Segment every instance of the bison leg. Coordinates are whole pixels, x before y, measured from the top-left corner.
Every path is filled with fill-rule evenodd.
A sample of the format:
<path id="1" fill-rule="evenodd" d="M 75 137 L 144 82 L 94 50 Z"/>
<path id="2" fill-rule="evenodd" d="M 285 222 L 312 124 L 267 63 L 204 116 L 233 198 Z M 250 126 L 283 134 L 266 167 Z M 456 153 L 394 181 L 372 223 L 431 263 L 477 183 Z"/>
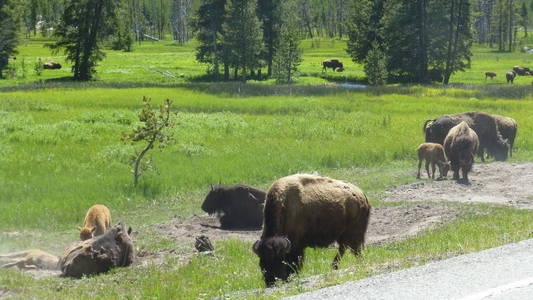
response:
<path id="1" fill-rule="evenodd" d="M 484 153 L 484 148 L 481 148 L 481 146 L 478 152 L 478 154 L 482 162 L 485 162 Z"/>
<path id="2" fill-rule="evenodd" d="M 339 243 L 338 253 L 336 255 L 333 260 L 332 264 L 332 268 L 335 270 L 339 269 L 338 268 L 338 263 L 344 254 L 346 249 L 346 247 L 343 243 Z"/>
<path id="3" fill-rule="evenodd" d="M 431 163 L 432 175 L 432 179 L 435 179 L 435 173 L 436 169 L 435 162 L 433 162 Z"/>
<path id="4" fill-rule="evenodd" d="M 420 179 L 420 171 L 422 163 L 422 161 L 423 160 L 419 159 L 418 166 L 417 179 Z"/>
<path id="5" fill-rule="evenodd" d="M 430 162 L 427 160 L 426 159 L 425 168 L 427 172 L 428 178 L 432 178 L 431 177 L 429 169 Z"/>

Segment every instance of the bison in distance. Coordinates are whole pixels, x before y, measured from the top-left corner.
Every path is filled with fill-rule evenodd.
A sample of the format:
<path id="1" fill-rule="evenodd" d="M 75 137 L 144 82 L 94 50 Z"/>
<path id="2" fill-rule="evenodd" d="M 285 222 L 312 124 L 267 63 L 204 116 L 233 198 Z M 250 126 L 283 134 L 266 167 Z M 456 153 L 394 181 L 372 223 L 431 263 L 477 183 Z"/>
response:
<path id="1" fill-rule="evenodd" d="M 340 61 L 336 59 L 329 59 L 323 61 L 323 71 L 327 71 L 327 68 L 329 68 L 333 69 L 333 71 L 341 72 L 344 71 L 343 63 Z"/>
<path id="2" fill-rule="evenodd" d="M 291 274 L 300 270 L 304 257 L 304 251 L 306 247 L 327 247 L 335 242 L 339 245 L 338 252 L 332 263 L 333 268 L 337 268 L 338 263 L 346 249 L 350 249 L 355 255 L 359 255 L 364 243 L 370 212 L 370 205 L 366 196 L 359 188 L 349 183 L 325 177 L 303 174 L 298 174 L 278 179 L 268 190 L 265 205 L 262 238 L 254 243 L 253 250 L 259 257 L 261 270 L 266 284 L 270 287 L 277 279 L 286 280 Z"/>
<path id="3" fill-rule="evenodd" d="M 505 161 L 508 156 L 509 146 L 508 142 L 504 140 L 498 128 L 498 125 L 495 117 L 486 113 L 480 112 L 468 112 L 464 113 L 447 115 L 434 119 L 425 121 L 424 125 L 425 141 L 435 143 L 444 144 L 444 140 L 451 128 L 457 125 L 464 120 L 470 128 L 473 129 L 479 138 L 479 149 L 478 153 L 484 162 L 484 151 L 487 150 L 488 154 L 494 156 L 496 160 Z"/>
<path id="4" fill-rule="evenodd" d="M 210 214 L 217 214 L 221 215 L 220 220 L 221 228 L 225 229 L 236 228 L 261 228 L 263 217 L 263 204 L 265 200 L 265 192 L 256 188 L 246 185 L 239 184 L 234 186 L 228 186 L 220 185 L 212 186 L 210 191 L 207 195 L 202 205 L 202 210 Z"/>

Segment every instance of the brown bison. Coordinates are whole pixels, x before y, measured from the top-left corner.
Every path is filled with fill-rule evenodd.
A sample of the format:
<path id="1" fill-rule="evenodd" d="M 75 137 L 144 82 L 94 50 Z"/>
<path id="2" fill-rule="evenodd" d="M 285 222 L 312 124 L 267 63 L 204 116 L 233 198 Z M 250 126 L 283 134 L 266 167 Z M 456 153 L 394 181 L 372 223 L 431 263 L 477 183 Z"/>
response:
<path id="1" fill-rule="evenodd" d="M 336 269 L 338 263 L 346 249 L 350 249 L 355 255 L 359 255 L 364 243 L 370 212 L 370 206 L 366 195 L 357 187 L 349 183 L 329 178 L 306 174 L 297 174 L 276 180 L 268 191 L 265 205 L 263 230 L 261 238 L 253 246 L 253 250 L 259 257 L 259 263 L 267 286 L 271 286 L 277 279 L 286 280 L 291 274 L 300 270 L 304 257 L 304 248 L 309 247 L 327 247 L 336 241 L 338 245 L 338 252 L 333 261 L 332 266 Z"/>
<path id="2" fill-rule="evenodd" d="M 515 76 L 516 78 L 516 73 L 514 71 L 510 71 L 506 73 L 506 77 L 507 83 L 509 83 L 513 84 L 514 82 Z"/>
<path id="3" fill-rule="evenodd" d="M 530 69 L 526 67 L 516 66 L 515 65 L 512 69 L 517 75 L 521 76 L 525 76 L 529 75 Z"/>
<path id="4" fill-rule="evenodd" d="M 459 178 L 459 170 L 461 169 L 464 182 L 468 182 L 468 173 L 471 169 L 474 161 L 474 154 L 478 151 L 479 143 L 478 137 L 474 130 L 472 130 L 464 120 L 461 123 L 453 127 L 447 135 L 444 142 L 444 146 L 446 154 L 450 160 L 451 168 L 453 172 L 453 179 L 458 180 Z"/>
<path id="5" fill-rule="evenodd" d="M 246 227 L 261 228 L 263 217 L 263 204 L 265 200 L 265 192 L 256 188 L 246 185 L 238 184 L 240 185 L 230 186 L 218 185 L 211 188 L 202 205 L 202 210 L 210 214 L 217 214 L 221 215 L 220 220 L 221 227 L 225 229 L 233 228 Z"/>
<path id="6" fill-rule="evenodd" d="M 425 121 L 424 125 L 425 141 L 428 142 L 443 144 L 446 136 L 451 128 L 464 121 L 475 131 L 479 138 L 479 154 L 484 162 L 484 152 L 485 150 L 497 160 L 503 161 L 507 159 L 509 147 L 508 142 L 502 138 L 495 118 L 489 114 L 481 112 L 467 112 L 465 113 L 447 115 L 434 119 Z"/>
<path id="7" fill-rule="evenodd" d="M 84 221 L 84 227 L 77 227 L 80 232 L 80 238 L 82 241 L 104 234 L 111 226 L 111 214 L 108 208 L 103 205 L 97 204 L 89 208 L 86 214 Z"/>
<path id="8" fill-rule="evenodd" d="M 56 69 L 60 69 L 62 68 L 61 64 L 60 64 L 56 62 L 45 62 L 47 63 L 43 63 L 43 69 L 52 69 L 50 70 Z"/>
<path id="9" fill-rule="evenodd" d="M 517 132 L 517 122 L 513 119 L 512 118 L 499 115 L 493 115 L 497 122 L 499 131 L 500 131 L 502 138 L 506 139 L 508 141 L 509 145 L 509 156 L 513 157 L 512 156 L 512 153 L 513 147 Z"/>
<path id="10" fill-rule="evenodd" d="M 486 78 L 484 79 L 490 78 L 492 80 L 495 76 L 496 78 L 497 74 L 493 72 L 486 72 L 485 74 Z"/>
<path id="11" fill-rule="evenodd" d="M 336 71 L 340 72 L 344 71 L 343 63 L 340 61 L 336 59 L 329 59 L 323 61 L 323 71 L 327 71 L 327 68 L 330 68 L 334 70 L 332 71 L 338 70 Z"/>
<path id="12" fill-rule="evenodd" d="M 64 256 L 59 260 L 59 265 L 62 272 L 62 276 L 69 277 L 79 278 L 85 275 L 92 275 L 106 272 L 113 268 L 128 266 L 132 264 L 134 257 L 134 247 L 130 236 L 131 232 L 131 227 L 127 229 L 123 224 L 120 223 L 109 230 L 104 234 L 91 239 L 80 242 L 71 247 L 66 250 Z"/>
<path id="13" fill-rule="evenodd" d="M 19 269 L 28 270 L 26 269 L 39 270 L 59 270 L 58 261 L 59 263 L 59 257 L 56 256 L 43 251 L 39 249 L 33 249 L 29 250 L 6 254 L 0 255 L 0 268 L 7 268 L 16 267 Z"/>
<path id="14" fill-rule="evenodd" d="M 435 143 L 423 143 L 418 147 L 417 151 L 419 160 L 418 165 L 418 169 L 417 178 L 420 178 L 420 171 L 423 159 L 425 162 L 425 168 L 427 172 L 428 178 L 435 179 L 435 173 L 436 169 L 435 165 L 439 166 L 439 179 L 446 177 L 450 166 L 443 147 L 442 145 Z M 432 175 L 430 175 L 429 167 L 430 163 L 432 168 Z"/>

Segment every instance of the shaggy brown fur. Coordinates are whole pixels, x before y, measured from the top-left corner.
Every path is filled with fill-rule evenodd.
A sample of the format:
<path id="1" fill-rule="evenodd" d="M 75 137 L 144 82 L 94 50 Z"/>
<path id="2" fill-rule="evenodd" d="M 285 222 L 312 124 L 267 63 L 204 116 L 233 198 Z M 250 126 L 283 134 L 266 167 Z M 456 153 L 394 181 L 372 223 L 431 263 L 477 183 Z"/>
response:
<path id="1" fill-rule="evenodd" d="M 219 185 L 212 187 L 210 191 L 207 195 L 202 205 L 202 210 L 210 214 L 220 214 L 220 219 L 221 228 L 225 229 L 232 228 L 260 228 L 262 224 L 264 203 L 266 194 L 265 192 L 256 188 L 247 185 L 239 184 L 234 186 L 229 186 Z"/>
<path id="2" fill-rule="evenodd" d="M 498 128 L 503 138 L 507 140 L 509 144 L 509 156 L 513 157 L 512 156 L 512 153 L 513 147 L 517 132 L 517 122 L 513 119 L 512 118 L 499 115 L 494 115 L 492 116 L 496 119 L 498 126 Z"/>
<path id="3" fill-rule="evenodd" d="M 451 129 L 445 139 L 444 144 L 445 152 L 451 163 L 451 168 L 454 172 L 453 179 L 458 180 L 459 178 L 459 169 L 461 169 L 464 181 L 468 183 L 468 173 L 471 169 L 474 161 L 474 154 L 478 151 L 479 143 L 478 137 L 474 130 L 471 129 L 465 121 L 464 121 Z"/>
<path id="4" fill-rule="evenodd" d="M 439 179 L 447 176 L 450 165 L 445 154 L 444 148 L 440 144 L 432 143 L 423 143 L 418 147 L 417 151 L 419 160 L 418 165 L 418 169 L 417 178 L 420 178 L 420 171 L 423 159 L 425 162 L 425 168 L 427 172 L 429 178 L 435 179 L 435 173 L 436 169 L 435 165 L 439 166 Z M 432 175 L 430 175 L 429 166 L 431 163 Z"/>
<path id="5" fill-rule="evenodd" d="M 446 136 L 451 128 L 463 121 L 467 123 L 469 127 L 475 131 L 478 136 L 480 145 L 478 154 L 484 162 L 484 152 L 485 150 L 497 160 L 503 161 L 507 159 L 509 146 L 507 141 L 502 138 L 495 117 L 489 114 L 481 112 L 467 112 L 465 113 L 447 115 L 431 120 L 426 120 L 424 124 L 425 142 L 429 142 L 443 144 Z"/>
<path id="6" fill-rule="evenodd" d="M 260 240 L 255 243 L 253 249 L 260 259 L 260 265 L 266 284 L 271 285 L 278 279 L 287 280 L 290 274 L 299 270 L 302 265 L 305 247 L 327 247 L 336 241 L 339 246 L 338 252 L 333 261 L 332 266 L 336 268 L 338 262 L 348 247 L 355 255 L 359 255 L 364 243 L 370 212 L 370 205 L 366 196 L 359 188 L 349 183 L 329 178 L 305 174 L 296 174 L 276 180 L 267 193 L 267 198 L 265 203 L 263 232 Z"/>
<path id="7" fill-rule="evenodd" d="M 60 69 L 62 68 L 61 64 L 60 64 L 56 62 L 47 62 L 43 64 L 43 69 Z"/>
<path id="8" fill-rule="evenodd" d="M 60 260 L 59 265 L 63 276 L 79 278 L 85 275 L 92 275 L 106 272 L 115 267 L 124 267 L 132 264 L 134 257 L 134 247 L 130 236 L 131 232 L 131 228 L 126 229 L 124 225 L 120 223 L 103 234 L 92 239 L 86 240 L 66 249 L 64 256 Z"/>
<path id="9" fill-rule="evenodd" d="M 89 208 L 89 209 L 84 220 L 84 227 L 77 227 L 80 232 L 80 238 L 82 241 L 104 234 L 106 230 L 111 227 L 111 214 L 108 208 L 103 205 L 98 204 Z"/>
<path id="10" fill-rule="evenodd" d="M 5 268 L 16 267 L 20 269 L 27 269 L 50 270 L 59 270 L 58 262 L 60 258 L 56 256 L 43 251 L 39 249 L 33 249 L 29 250 L 6 254 L 0 256 L 0 262 L 2 262 L 1 268 Z"/>
<path id="11" fill-rule="evenodd" d="M 343 63 L 340 61 L 336 59 L 329 59 L 323 61 L 323 71 L 327 71 L 327 68 L 330 68 L 339 72 L 345 71 L 344 70 Z"/>
<path id="12" fill-rule="evenodd" d="M 493 72 L 487 72 L 485 73 L 486 79 L 489 78 L 492 80 L 493 78 L 497 76 L 497 74 Z"/>

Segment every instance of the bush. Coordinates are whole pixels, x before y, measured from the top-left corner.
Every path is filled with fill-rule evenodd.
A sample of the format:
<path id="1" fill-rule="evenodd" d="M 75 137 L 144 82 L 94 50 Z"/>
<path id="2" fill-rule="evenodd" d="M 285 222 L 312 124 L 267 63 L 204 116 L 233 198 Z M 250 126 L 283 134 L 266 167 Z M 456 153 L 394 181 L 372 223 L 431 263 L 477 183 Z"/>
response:
<path id="1" fill-rule="evenodd" d="M 364 70 L 366 74 L 370 85 L 384 85 L 387 79 L 386 58 L 384 52 L 374 43 L 371 50 L 368 53 L 365 62 Z"/>

